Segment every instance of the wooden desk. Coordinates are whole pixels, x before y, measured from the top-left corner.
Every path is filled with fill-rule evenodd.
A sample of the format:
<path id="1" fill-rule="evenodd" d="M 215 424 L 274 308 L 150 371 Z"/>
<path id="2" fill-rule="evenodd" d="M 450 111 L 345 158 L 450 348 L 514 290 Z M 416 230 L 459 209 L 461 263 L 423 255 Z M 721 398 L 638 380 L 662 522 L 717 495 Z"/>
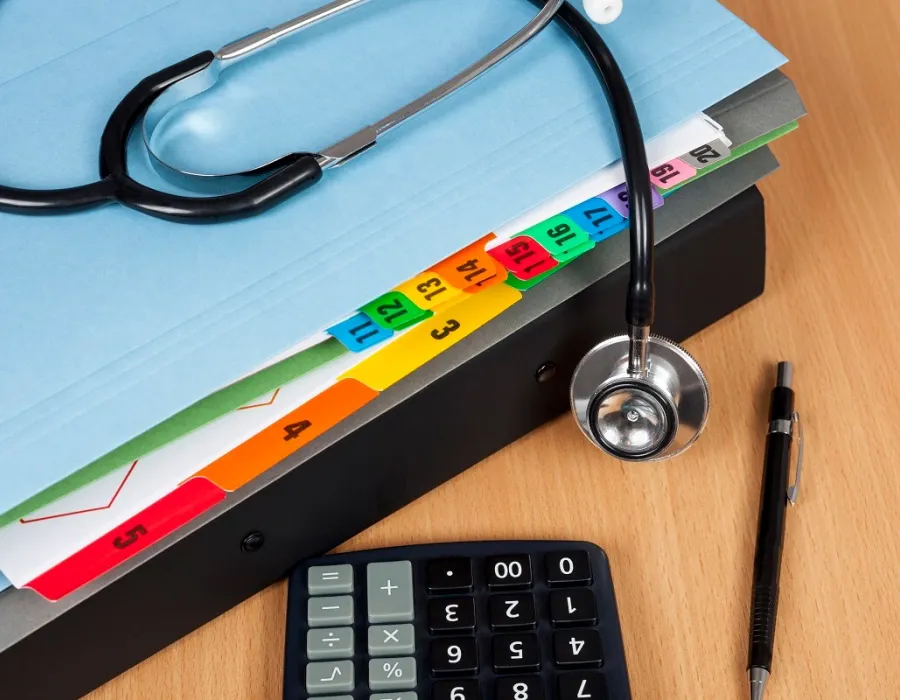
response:
<path id="1" fill-rule="evenodd" d="M 590 448 L 567 416 L 542 428 L 346 544 L 348 548 L 368 548 L 419 541 L 519 537 L 584 538 L 600 543 L 611 556 L 635 700 L 672 698 L 744 700 L 748 604 L 766 408 L 775 360 L 795 360 L 798 400 L 808 436 L 807 469 L 798 508 L 791 512 L 785 554 L 776 666 L 767 694 L 772 699 L 898 698 L 897 649 L 900 627 L 900 452 L 900 336 L 896 310 L 900 309 L 900 180 L 893 156 L 900 154 L 900 4 L 893 0 L 727 0 L 727 4 L 793 60 L 786 71 L 795 81 L 811 113 L 799 130 L 774 146 L 784 169 L 764 182 L 769 224 L 769 284 L 765 296 L 687 343 L 704 365 L 714 393 L 713 414 L 705 437 L 686 456 L 661 466 L 622 466 Z M 89 700 L 280 700 L 285 591 L 279 583 L 92 694 Z"/>

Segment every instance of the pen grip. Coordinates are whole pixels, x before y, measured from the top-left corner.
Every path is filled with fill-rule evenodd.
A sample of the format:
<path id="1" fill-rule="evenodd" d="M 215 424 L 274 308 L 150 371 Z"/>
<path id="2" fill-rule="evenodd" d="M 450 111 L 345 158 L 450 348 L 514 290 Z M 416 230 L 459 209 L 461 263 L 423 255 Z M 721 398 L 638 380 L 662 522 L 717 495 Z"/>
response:
<path id="1" fill-rule="evenodd" d="M 753 590 L 753 595 L 750 630 L 749 651 L 750 666 L 761 667 L 770 672 L 773 655 L 778 599 L 778 586 L 764 585 L 756 585 Z"/>

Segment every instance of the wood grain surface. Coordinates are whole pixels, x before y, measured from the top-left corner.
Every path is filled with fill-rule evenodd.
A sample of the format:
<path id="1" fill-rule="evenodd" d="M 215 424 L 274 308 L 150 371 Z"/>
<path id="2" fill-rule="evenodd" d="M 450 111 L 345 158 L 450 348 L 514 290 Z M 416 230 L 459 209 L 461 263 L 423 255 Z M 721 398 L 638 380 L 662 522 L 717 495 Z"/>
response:
<path id="1" fill-rule="evenodd" d="M 897 664 L 900 635 L 900 353 L 897 316 L 900 305 L 900 190 L 896 165 L 900 149 L 900 3 L 895 0 L 726 0 L 726 4 L 792 59 L 786 71 L 796 83 L 811 113 L 799 130 L 773 146 L 784 168 L 763 183 L 769 229 L 768 281 L 766 295 L 686 343 L 707 370 L 715 400 L 705 437 L 683 457 L 660 466 L 625 466 L 602 456 L 582 439 L 569 416 L 548 424 L 346 544 L 349 549 L 432 541 L 495 538 L 567 538 L 591 540 L 606 548 L 611 558 L 635 700 L 671 698 L 729 700 L 748 697 L 745 672 L 748 605 L 766 409 L 774 362 L 783 358 L 796 362 L 795 381 L 808 439 L 806 471 L 799 506 L 789 513 L 775 669 L 767 692 L 770 700 L 900 699 Z M 286 587 L 279 583 L 88 696 L 92 700 L 280 700 Z"/>

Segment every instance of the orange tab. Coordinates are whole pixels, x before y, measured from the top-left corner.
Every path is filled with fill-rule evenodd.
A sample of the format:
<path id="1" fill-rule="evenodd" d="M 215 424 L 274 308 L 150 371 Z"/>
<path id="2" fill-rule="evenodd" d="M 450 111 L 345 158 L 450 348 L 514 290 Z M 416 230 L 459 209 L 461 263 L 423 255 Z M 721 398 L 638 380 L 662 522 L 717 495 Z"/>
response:
<path id="1" fill-rule="evenodd" d="M 226 491 L 233 491 L 247 483 L 323 433 L 376 397 L 379 394 L 355 379 L 345 379 L 338 382 L 206 467 L 197 474 L 208 479 Z"/>
<path id="2" fill-rule="evenodd" d="M 431 268 L 456 288 L 474 292 L 496 281 L 501 283 L 506 276 L 506 270 L 495 261 L 485 250 L 486 245 L 496 238 L 494 234 L 490 234 L 437 264 Z"/>

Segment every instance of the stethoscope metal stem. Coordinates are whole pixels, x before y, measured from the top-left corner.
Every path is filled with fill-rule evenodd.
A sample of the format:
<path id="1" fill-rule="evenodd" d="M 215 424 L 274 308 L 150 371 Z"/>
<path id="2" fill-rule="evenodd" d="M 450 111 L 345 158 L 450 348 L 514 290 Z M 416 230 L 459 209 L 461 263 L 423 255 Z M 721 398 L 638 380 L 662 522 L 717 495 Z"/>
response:
<path id="1" fill-rule="evenodd" d="M 144 140 L 155 166 L 161 174 L 183 186 L 193 179 L 196 184 L 220 182 L 225 178 L 240 178 L 261 173 L 281 161 L 283 157 L 243 172 L 233 173 L 214 173 L 189 171 L 167 162 L 154 146 L 154 133 L 165 117 L 174 107 L 212 87 L 223 70 L 236 62 L 274 45 L 280 39 L 360 6 L 370 0 L 335 0 L 326 5 L 287 21 L 274 28 L 266 28 L 221 48 L 215 54 L 215 61 L 200 74 L 191 76 L 187 85 L 174 84 L 161 94 L 147 112 L 143 127 Z M 378 138 L 434 105 L 478 78 L 530 41 L 546 27 L 564 4 L 564 0 L 548 0 L 531 21 L 507 40 L 477 61 L 441 84 L 372 124 L 367 125 L 313 156 L 322 170 L 340 166 L 374 146 Z"/>
<path id="2" fill-rule="evenodd" d="M 266 28 L 224 46 L 215 52 L 216 58 L 222 61 L 229 61 L 242 58 L 270 46 L 279 40 L 293 33 L 334 17 L 365 3 L 370 0 L 335 0 L 328 4 L 282 23 L 273 28 Z"/>
<path id="3" fill-rule="evenodd" d="M 650 326 L 629 326 L 629 343 L 628 366 L 628 374 L 635 377 L 645 378 L 647 375 L 647 363 L 648 343 L 650 332 Z"/>

